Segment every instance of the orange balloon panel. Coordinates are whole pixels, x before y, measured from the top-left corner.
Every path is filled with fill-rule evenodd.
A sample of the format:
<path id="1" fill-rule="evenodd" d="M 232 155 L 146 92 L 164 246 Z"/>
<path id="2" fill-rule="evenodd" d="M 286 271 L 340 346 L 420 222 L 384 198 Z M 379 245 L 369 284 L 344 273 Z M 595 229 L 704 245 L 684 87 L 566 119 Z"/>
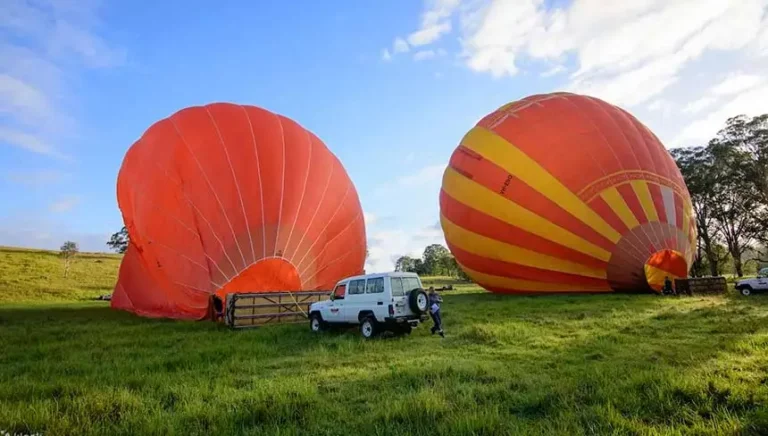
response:
<path id="1" fill-rule="evenodd" d="M 669 278 L 673 284 L 675 279 L 687 276 L 688 269 L 687 262 L 681 254 L 673 250 L 664 250 L 654 254 L 646 263 L 644 266 L 646 281 L 653 290 L 659 292 L 663 289 L 665 279 Z"/>
<path id="2" fill-rule="evenodd" d="M 454 152 L 444 174 L 440 198 L 441 222 L 449 248 L 467 274 L 486 289 L 503 293 L 642 292 L 652 290 L 646 278 L 645 265 L 657 253 L 676 252 L 686 272 L 695 251 L 696 231 L 690 197 L 680 172 L 667 150 L 652 132 L 626 111 L 596 98 L 568 93 L 534 95 L 506 105 L 484 118 L 466 134 Z"/>
<path id="3" fill-rule="evenodd" d="M 117 198 L 132 243 L 123 260 L 111 306 L 144 315 L 177 318 L 201 318 L 205 316 L 211 293 L 223 297 L 229 292 L 288 291 L 330 289 L 340 278 L 362 273 L 366 249 L 364 219 L 357 192 L 340 162 L 317 137 L 292 120 L 256 107 L 220 103 L 184 109 L 154 124 L 128 150 L 118 176 Z"/>

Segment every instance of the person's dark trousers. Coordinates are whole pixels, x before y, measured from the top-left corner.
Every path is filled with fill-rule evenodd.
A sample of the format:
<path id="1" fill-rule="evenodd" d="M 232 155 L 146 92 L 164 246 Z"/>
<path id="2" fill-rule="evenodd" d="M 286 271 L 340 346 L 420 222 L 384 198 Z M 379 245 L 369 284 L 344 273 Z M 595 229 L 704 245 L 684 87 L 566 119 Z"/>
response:
<path id="1" fill-rule="evenodd" d="M 436 311 L 438 312 L 432 313 L 430 312 L 434 325 L 431 329 L 432 334 L 439 332 L 441 336 L 443 335 L 443 331 L 442 327 L 440 310 Z"/>

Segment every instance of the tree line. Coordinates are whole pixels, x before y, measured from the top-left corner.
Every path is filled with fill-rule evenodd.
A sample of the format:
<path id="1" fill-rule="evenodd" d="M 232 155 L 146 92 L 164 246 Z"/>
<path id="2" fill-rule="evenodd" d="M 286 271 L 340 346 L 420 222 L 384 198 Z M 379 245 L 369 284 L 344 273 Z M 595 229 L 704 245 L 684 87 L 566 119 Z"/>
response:
<path id="1" fill-rule="evenodd" d="M 684 178 L 692 200 L 698 234 L 697 251 L 691 269 L 691 276 L 720 275 L 731 271 L 741 278 L 747 271 L 751 272 L 761 264 L 768 261 L 768 147 L 768 114 L 755 117 L 741 115 L 728 119 L 725 125 L 707 145 L 688 148 L 675 148 L 670 151 Z"/>
<path id="2" fill-rule="evenodd" d="M 396 260 L 395 267 L 395 271 L 400 272 L 413 272 L 423 276 L 448 276 L 462 280 L 469 281 L 470 279 L 457 263 L 454 257 L 447 248 L 439 244 L 433 244 L 426 247 L 421 258 L 415 258 L 408 256 L 401 256 Z"/>

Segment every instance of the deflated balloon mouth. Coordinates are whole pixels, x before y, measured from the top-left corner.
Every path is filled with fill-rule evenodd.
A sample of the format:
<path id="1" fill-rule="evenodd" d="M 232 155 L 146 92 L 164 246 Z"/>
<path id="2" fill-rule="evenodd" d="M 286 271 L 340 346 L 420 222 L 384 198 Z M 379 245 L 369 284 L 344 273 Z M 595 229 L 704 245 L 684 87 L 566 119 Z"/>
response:
<path id="1" fill-rule="evenodd" d="M 267 292 L 298 291 L 302 289 L 302 283 L 298 272 L 295 266 L 283 257 L 269 257 L 259 260 L 246 268 L 216 291 L 216 295 L 223 299 L 227 294 L 237 292 L 241 293 L 248 292 Z"/>
<path id="2" fill-rule="evenodd" d="M 656 252 L 647 260 L 644 266 L 645 277 L 648 284 L 654 291 L 659 292 L 661 291 L 667 278 L 673 282 L 678 278 L 682 278 L 687 276 L 688 268 L 687 262 L 682 254 L 674 250 L 669 249 L 665 249 Z"/>

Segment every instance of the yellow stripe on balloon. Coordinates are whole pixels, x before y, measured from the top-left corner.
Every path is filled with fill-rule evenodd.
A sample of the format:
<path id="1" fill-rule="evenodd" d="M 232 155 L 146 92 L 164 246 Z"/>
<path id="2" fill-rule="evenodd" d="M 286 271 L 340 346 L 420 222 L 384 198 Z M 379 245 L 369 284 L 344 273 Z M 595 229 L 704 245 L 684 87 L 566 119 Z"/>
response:
<path id="1" fill-rule="evenodd" d="M 575 285 L 563 283 L 549 283 L 503 277 L 478 272 L 468 268 L 460 264 L 460 266 L 473 281 L 485 286 L 521 291 L 580 292 L 586 291 L 605 292 L 612 292 L 607 282 L 602 286 Z"/>
<path id="2" fill-rule="evenodd" d="M 639 180 L 635 180 L 630 183 L 635 193 L 638 198 L 649 222 L 659 221 L 658 214 L 655 207 L 647 182 Z"/>
<path id="3" fill-rule="evenodd" d="M 455 224 L 445 217 L 441 215 L 441 223 L 446 239 L 459 248 L 470 253 L 487 258 L 525 266 L 594 278 L 605 279 L 607 272 L 603 269 L 593 268 L 577 263 L 561 259 L 509 244 L 486 237 L 465 229 Z"/>
<path id="4" fill-rule="evenodd" d="M 669 277 L 671 281 L 680 278 L 676 275 L 672 273 L 656 267 L 646 264 L 644 267 L 644 271 L 647 283 L 655 290 L 662 290 L 666 277 Z"/>
<path id="5" fill-rule="evenodd" d="M 556 243 L 604 261 L 609 261 L 611 253 L 593 244 L 566 230 L 475 182 L 470 180 L 449 167 L 444 172 L 443 185 L 443 190 L 449 195 L 458 201 L 472 208 L 490 216 Z"/>
<path id="6" fill-rule="evenodd" d="M 518 178 L 580 220 L 609 240 L 616 244 L 622 236 L 576 195 L 545 169 L 541 165 L 515 146 L 493 132 L 478 126 L 469 131 L 462 141 L 463 146 L 479 154 L 484 158 L 494 163 Z"/>
<path id="7" fill-rule="evenodd" d="M 612 187 L 605 190 L 600 194 L 601 196 L 622 221 L 630 230 L 639 225 L 639 221 L 632 212 L 621 195 L 615 187 Z"/>

